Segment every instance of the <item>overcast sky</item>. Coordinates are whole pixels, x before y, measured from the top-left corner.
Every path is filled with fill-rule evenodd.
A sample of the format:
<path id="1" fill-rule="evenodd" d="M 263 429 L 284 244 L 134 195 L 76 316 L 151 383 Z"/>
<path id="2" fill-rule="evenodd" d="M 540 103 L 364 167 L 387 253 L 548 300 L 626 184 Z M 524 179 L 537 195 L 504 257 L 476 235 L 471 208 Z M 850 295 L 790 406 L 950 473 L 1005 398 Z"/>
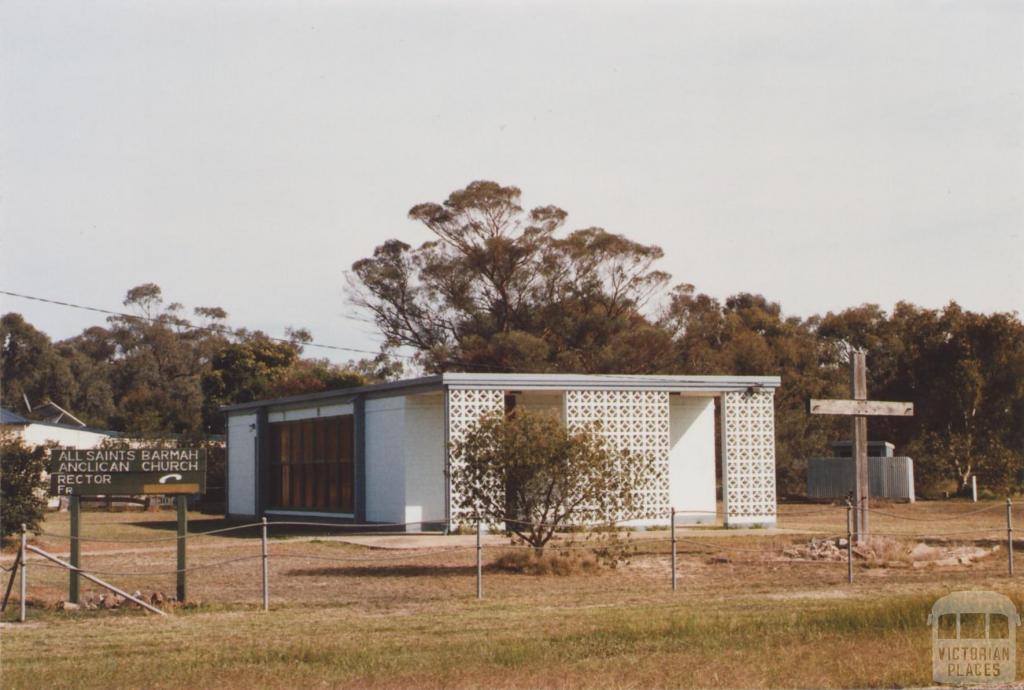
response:
<path id="1" fill-rule="evenodd" d="M 953 300 L 979 311 L 1024 310 L 1024 2 L 770 2 L 615 3 L 429 2 L 43 2 L 0 3 L 0 289 L 116 309 L 129 286 L 151 281 L 162 285 L 167 300 L 226 308 L 232 324 L 282 334 L 287 326 L 309 326 L 319 342 L 374 349 L 372 326 L 346 319 L 344 270 L 389 237 L 419 244 L 428 234 L 405 216 L 414 203 L 438 200 L 476 178 L 521 187 L 526 207 L 553 203 L 569 211 L 568 228 L 596 225 L 666 249 L 663 269 L 717 297 L 750 290 L 780 301 L 788 314 L 808 315 L 874 301 L 889 310 L 901 298 L 934 308 Z M 56 338 L 71 336 L 102 316 L 0 296 L 2 311 L 16 310 Z"/>

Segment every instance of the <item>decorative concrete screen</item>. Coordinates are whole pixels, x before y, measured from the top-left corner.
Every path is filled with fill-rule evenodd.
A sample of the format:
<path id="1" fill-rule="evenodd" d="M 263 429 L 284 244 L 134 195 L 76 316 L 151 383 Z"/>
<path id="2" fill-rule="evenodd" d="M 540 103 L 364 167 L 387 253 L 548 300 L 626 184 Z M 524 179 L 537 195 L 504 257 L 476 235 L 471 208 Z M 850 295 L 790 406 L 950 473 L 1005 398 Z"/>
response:
<path id="1" fill-rule="evenodd" d="M 565 394 L 566 423 L 569 429 L 577 430 L 599 421 L 602 434 L 613 447 L 645 455 L 651 462 L 651 468 L 642 486 L 638 487 L 641 505 L 638 514 L 611 516 L 616 520 L 636 519 L 647 520 L 665 520 L 670 513 L 669 496 L 669 470 L 668 459 L 670 447 L 669 418 L 669 393 L 661 391 L 586 390 L 568 390 Z"/>
<path id="2" fill-rule="evenodd" d="M 490 414 L 504 414 L 504 391 L 500 389 L 465 389 L 451 388 L 448 392 L 448 441 L 450 445 L 461 441 L 478 423 L 481 417 Z M 470 519 L 474 514 L 473 506 L 467 504 L 462 497 L 456 495 L 449 476 L 448 483 L 450 494 L 450 517 L 453 527 Z M 449 465 L 452 470 L 460 464 L 461 459 L 449 450 Z"/>
<path id="3" fill-rule="evenodd" d="M 776 520 L 774 416 L 773 390 L 761 390 L 753 392 L 726 392 L 722 394 L 722 436 L 723 492 L 726 525 L 774 524 Z"/>

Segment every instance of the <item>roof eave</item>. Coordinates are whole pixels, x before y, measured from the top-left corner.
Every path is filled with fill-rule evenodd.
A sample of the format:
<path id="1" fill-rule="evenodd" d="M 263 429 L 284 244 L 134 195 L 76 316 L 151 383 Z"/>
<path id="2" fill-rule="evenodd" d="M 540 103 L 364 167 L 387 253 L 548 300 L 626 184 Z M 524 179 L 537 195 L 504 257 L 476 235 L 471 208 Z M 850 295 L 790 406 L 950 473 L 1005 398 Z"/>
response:
<path id="1" fill-rule="evenodd" d="M 221 412 L 228 413 L 270 407 L 278 407 L 306 403 L 341 402 L 363 395 L 368 397 L 398 395 L 406 391 L 422 392 L 434 388 L 440 390 L 442 386 L 442 375 L 433 375 L 419 378 L 324 391 L 314 393 L 261 400 L 224 406 L 220 407 Z"/>
<path id="2" fill-rule="evenodd" d="M 624 375 L 527 374 L 478 374 L 453 373 L 444 375 L 445 386 L 457 388 L 478 388 L 495 387 L 534 390 L 592 390 L 614 388 L 619 389 L 719 394 L 725 392 L 747 391 L 751 388 L 775 389 L 781 385 L 781 376 L 740 376 Z"/>
<path id="3" fill-rule="evenodd" d="M 613 388 L 627 390 L 646 390 L 715 395 L 727 392 L 745 391 L 754 388 L 775 389 L 782 384 L 779 376 L 673 376 L 627 375 L 533 374 L 501 374 L 447 373 L 405 380 L 241 403 L 220 407 L 221 412 L 230 413 L 273 407 L 277 408 L 308 404 L 350 401 L 358 396 L 383 397 L 451 388 L 502 388 L 510 390 L 593 390 Z"/>

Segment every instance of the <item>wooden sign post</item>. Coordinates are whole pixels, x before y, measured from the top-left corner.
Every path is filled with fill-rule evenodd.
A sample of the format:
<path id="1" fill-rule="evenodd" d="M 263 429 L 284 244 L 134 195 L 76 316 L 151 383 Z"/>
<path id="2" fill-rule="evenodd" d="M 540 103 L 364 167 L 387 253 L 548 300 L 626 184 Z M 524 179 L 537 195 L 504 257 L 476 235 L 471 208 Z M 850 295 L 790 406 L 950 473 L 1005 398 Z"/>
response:
<path id="1" fill-rule="evenodd" d="M 810 400 L 809 408 L 810 414 L 823 414 L 853 416 L 853 441 L 852 452 L 855 468 L 856 542 L 863 545 L 869 534 L 869 485 L 867 451 L 868 438 L 867 431 L 867 416 L 913 416 L 913 402 L 867 401 L 866 356 L 863 351 L 854 351 L 851 356 L 851 386 L 852 400 Z"/>
<path id="2" fill-rule="evenodd" d="M 80 535 L 81 513 L 80 496 L 158 494 L 174 496 L 177 510 L 177 542 L 176 595 L 179 602 L 186 601 L 186 581 L 187 495 L 204 493 L 206 484 L 207 452 L 205 448 L 178 447 L 174 448 L 138 448 L 92 449 L 58 448 L 51 451 L 50 468 L 51 494 L 69 497 L 71 551 L 70 555 L 69 600 L 80 604 L 81 556 Z"/>

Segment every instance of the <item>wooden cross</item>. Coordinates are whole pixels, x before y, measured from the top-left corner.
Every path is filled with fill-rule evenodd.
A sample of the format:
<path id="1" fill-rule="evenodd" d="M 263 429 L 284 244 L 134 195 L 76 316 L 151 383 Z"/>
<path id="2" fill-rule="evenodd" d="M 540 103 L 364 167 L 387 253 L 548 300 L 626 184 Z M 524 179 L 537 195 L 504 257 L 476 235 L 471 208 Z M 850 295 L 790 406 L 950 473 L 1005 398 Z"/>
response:
<path id="1" fill-rule="evenodd" d="M 854 351 L 851 357 L 851 384 L 852 400 L 810 400 L 809 409 L 811 414 L 845 415 L 853 417 L 853 442 L 852 453 L 855 465 L 855 495 L 856 539 L 858 544 L 864 544 L 869 534 L 869 485 L 867 451 L 868 438 L 867 431 L 867 416 L 914 416 L 913 403 L 906 402 L 872 401 L 867 400 L 866 357 L 864 351 Z"/>

